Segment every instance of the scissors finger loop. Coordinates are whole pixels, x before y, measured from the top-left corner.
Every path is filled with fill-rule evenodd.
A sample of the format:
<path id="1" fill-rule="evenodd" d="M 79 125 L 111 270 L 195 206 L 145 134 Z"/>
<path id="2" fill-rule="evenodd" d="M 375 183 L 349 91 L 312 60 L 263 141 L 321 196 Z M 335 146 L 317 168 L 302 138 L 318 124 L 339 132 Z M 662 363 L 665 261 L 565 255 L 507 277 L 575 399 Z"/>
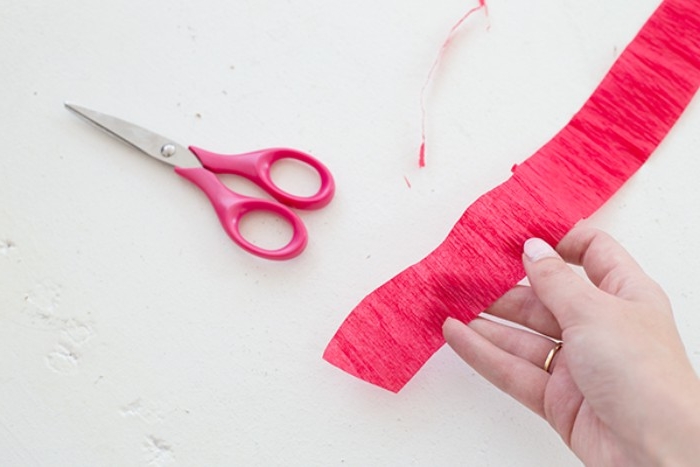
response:
<path id="1" fill-rule="evenodd" d="M 306 247 L 308 236 L 306 228 L 300 218 L 287 207 L 277 203 L 265 200 L 252 198 L 244 198 L 229 207 L 220 217 L 221 222 L 228 235 L 241 247 L 251 253 L 267 259 L 278 260 L 285 260 L 298 256 Z M 286 245 L 277 249 L 267 249 L 256 245 L 247 239 L 241 232 L 241 219 L 254 212 L 268 212 L 281 218 L 292 227 L 292 237 Z"/>
<path id="2" fill-rule="evenodd" d="M 230 156 L 222 155 L 191 146 L 190 150 L 196 155 L 204 167 L 215 173 L 222 174 L 233 174 L 243 176 L 257 184 L 280 202 L 292 207 L 302 209 L 318 209 L 327 205 L 334 195 L 335 185 L 333 178 L 328 168 L 315 158 L 301 151 L 285 148 L 272 148 Z M 273 182 L 271 175 L 271 169 L 274 163 L 283 159 L 290 159 L 298 161 L 307 165 L 317 172 L 320 178 L 320 188 L 313 196 L 297 196 L 282 189 Z"/>

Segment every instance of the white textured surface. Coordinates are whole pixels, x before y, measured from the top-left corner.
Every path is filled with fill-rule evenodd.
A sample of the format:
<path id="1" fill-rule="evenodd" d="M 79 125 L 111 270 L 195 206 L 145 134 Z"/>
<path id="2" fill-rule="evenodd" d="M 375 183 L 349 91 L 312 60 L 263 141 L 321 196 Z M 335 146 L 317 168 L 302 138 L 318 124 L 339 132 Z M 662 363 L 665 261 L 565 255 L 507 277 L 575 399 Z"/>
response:
<path id="1" fill-rule="evenodd" d="M 320 0 L 85 1 L 4 0 L 0 14 L 0 140 L 4 154 L 0 158 L 0 465 L 132 466 L 305 465 L 579 465 L 545 423 L 483 381 L 443 348 L 398 396 L 362 383 L 321 361 L 321 353 L 343 318 L 365 294 L 436 247 L 469 202 L 507 177 L 512 164 L 527 157 L 554 134 L 584 102 L 618 54 L 657 5 L 659 0 L 557 1 L 491 0 L 490 25 L 477 13 L 450 49 L 430 97 L 427 169 L 417 170 L 420 86 L 448 28 L 472 4 L 466 1 L 358 0 L 351 2 Z M 326 162 L 337 177 L 337 197 L 326 210 L 302 215 L 310 231 L 310 246 L 300 259 L 284 263 L 265 262 L 245 254 L 226 238 L 204 197 L 192 185 L 77 119 L 62 107 L 64 99 L 126 118 L 184 142 L 227 153 L 281 145 L 307 150 Z M 700 171 L 700 102 L 696 99 L 662 147 L 632 181 L 590 221 L 616 235 L 670 294 L 686 345 L 696 367 L 700 366 L 700 301 L 696 278 L 700 272 L 700 218 L 697 176 Z"/>

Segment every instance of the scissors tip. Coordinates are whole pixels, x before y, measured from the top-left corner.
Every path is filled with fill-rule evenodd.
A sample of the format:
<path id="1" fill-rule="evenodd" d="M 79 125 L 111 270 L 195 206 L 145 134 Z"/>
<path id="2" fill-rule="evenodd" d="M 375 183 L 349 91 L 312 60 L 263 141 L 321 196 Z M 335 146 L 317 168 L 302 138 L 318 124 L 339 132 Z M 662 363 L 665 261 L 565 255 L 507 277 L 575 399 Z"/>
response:
<path id="1" fill-rule="evenodd" d="M 112 132 L 108 126 L 105 126 L 102 120 L 104 117 L 111 118 L 100 113 L 90 109 L 65 101 L 64 106 L 69 110 L 82 117 L 106 131 Z"/>
<path id="2" fill-rule="evenodd" d="M 64 107 L 76 113 L 80 114 L 84 114 L 81 107 L 67 101 L 64 101 Z"/>

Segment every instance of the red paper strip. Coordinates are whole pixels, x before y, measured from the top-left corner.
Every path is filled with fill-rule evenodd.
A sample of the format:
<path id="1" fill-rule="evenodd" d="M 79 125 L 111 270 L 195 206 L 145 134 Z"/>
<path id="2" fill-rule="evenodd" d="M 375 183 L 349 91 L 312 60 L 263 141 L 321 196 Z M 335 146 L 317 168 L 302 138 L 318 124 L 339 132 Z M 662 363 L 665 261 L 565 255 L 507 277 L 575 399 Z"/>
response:
<path id="1" fill-rule="evenodd" d="M 525 276 L 521 262 L 521 246 L 528 237 L 538 236 L 555 245 L 578 221 L 596 211 L 643 164 L 672 127 L 700 85 L 700 0 L 665 0 L 616 62 L 594 93 L 563 130 L 525 162 L 517 166 L 509 180 L 482 196 L 467 209 L 442 244 L 426 258 L 405 270 L 365 298 L 346 319 L 325 350 L 324 359 L 357 377 L 397 393 L 444 342 L 441 327 L 448 315 L 469 322 Z"/>
<path id="2" fill-rule="evenodd" d="M 419 152 L 419 167 L 425 167 L 426 127 L 426 107 L 425 102 L 427 89 L 447 48 L 456 32 L 465 21 L 474 13 L 480 9 L 484 9 L 488 17 L 488 8 L 485 0 L 479 0 L 479 5 L 466 12 L 453 26 L 450 30 L 447 37 L 443 43 L 430 69 L 425 82 L 421 90 L 421 142 Z"/>

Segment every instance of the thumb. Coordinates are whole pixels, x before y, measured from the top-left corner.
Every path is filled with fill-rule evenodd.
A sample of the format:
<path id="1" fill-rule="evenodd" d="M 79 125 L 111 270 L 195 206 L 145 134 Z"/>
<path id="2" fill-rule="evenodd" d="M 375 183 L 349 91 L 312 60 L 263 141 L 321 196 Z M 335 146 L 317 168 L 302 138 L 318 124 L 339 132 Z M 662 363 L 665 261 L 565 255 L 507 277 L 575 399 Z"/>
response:
<path id="1" fill-rule="evenodd" d="M 580 323 L 590 316 L 591 310 L 602 309 L 598 305 L 603 298 L 602 294 L 596 287 L 574 272 L 571 268 L 552 247 L 543 240 L 538 238 L 531 238 L 525 242 L 523 259 L 524 267 L 532 288 L 538 298 L 552 313 L 563 328 Z"/>

